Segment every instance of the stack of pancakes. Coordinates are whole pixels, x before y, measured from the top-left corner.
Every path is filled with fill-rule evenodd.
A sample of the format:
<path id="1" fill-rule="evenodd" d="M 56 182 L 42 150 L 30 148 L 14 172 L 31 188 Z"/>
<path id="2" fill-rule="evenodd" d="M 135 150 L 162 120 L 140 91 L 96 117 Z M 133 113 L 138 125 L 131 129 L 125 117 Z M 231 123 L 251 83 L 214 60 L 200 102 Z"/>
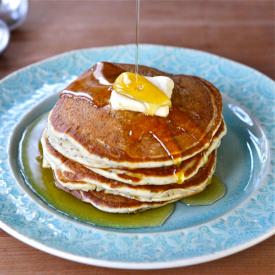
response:
<path id="1" fill-rule="evenodd" d="M 41 140 L 43 149 L 43 166 L 52 168 L 55 178 L 56 186 L 84 201 L 90 203 L 103 211 L 117 213 L 129 213 L 158 207 L 201 192 L 210 182 L 216 166 L 217 151 L 221 138 L 226 134 L 226 127 L 222 117 L 222 101 L 220 93 L 212 84 L 198 77 L 179 75 L 170 75 L 142 65 L 139 69 L 139 73 L 146 76 L 166 75 L 173 79 L 175 84 L 171 100 L 172 104 L 168 117 L 148 116 L 142 113 L 120 110 L 112 110 L 109 101 L 112 88 L 111 84 L 123 71 L 133 71 L 135 66 L 124 64 L 97 63 L 94 67 L 87 71 L 65 89 L 61 93 L 58 101 L 49 115 L 47 127 L 44 132 Z"/>

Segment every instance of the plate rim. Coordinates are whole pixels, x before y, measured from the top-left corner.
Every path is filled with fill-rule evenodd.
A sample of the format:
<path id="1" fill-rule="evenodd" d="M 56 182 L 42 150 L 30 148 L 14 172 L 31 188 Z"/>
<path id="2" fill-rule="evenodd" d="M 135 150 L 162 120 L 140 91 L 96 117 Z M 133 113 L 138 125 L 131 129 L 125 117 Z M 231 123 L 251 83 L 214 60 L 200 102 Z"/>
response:
<path id="1" fill-rule="evenodd" d="M 53 60 L 63 56 L 72 54 L 80 51 L 95 50 L 100 50 L 111 49 L 117 47 L 131 47 L 137 45 L 133 43 L 126 43 L 124 44 L 117 44 L 104 46 L 80 48 L 71 50 L 48 57 L 45 58 L 41 60 L 36 61 L 20 68 L 12 72 L 0 79 L 0 84 L 20 72 L 39 64 Z M 176 46 L 163 44 L 145 43 L 140 43 L 141 48 L 144 46 L 154 47 L 158 48 L 159 47 L 164 48 L 177 49 L 181 49 L 202 54 L 206 54 L 210 56 L 214 57 L 239 65 L 262 75 L 271 81 L 275 82 L 274 81 L 270 76 L 268 76 L 263 72 L 250 66 L 235 60 L 210 52 L 198 49 L 186 47 Z"/>
<path id="2" fill-rule="evenodd" d="M 229 256 L 247 249 L 267 239 L 275 234 L 275 229 L 272 229 L 264 234 L 248 242 L 243 243 L 243 244 L 208 255 L 200 256 L 193 257 L 189 259 L 181 259 L 164 262 L 130 262 L 116 261 L 93 259 L 95 258 L 81 256 L 77 256 L 71 253 L 65 252 L 48 246 L 40 243 L 19 233 L 1 221 L 0 222 L 0 228 L 4 231 L 18 240 L 30 246 L 39 250 L 58 257 L 78 263 L 97 266 L 110 268 L 121 269 L 141 270 L 158 269 L 163 269 L 181 267 L 204 263 L 223 258 Z"/>
<path id="3" fill-rule="evenodd" d="M 261 242 L 275 234 L 275 228 L 270 228 L 265 233 L 260 235 L 256 238 L 254 238 L 239 245 L 210 254 L 175 260 L 170 260 L 166 262 L 129 262 L 121 261 L 103 260 L 82 256 L 78 256 L 74 254 L 56 249 L 25 236 L 13 229 L 13 228 L 2 221 L 0 221 L 0 228 L 7 233 L 19 240 L 33 247 L 53 255 L 69 260 L 81 263 L 111 268 L 132 269 L 159 269 L 192 265 L 200 263 L 203 263 L 228 256 L 248 248 Z M 118 45 L 77 49 L 56 55 L 33 63 L 23 67 L 6 76 L 0 80 L 0 85 L 5 81 L 23 71 L 36 65 L 68 55 L 87 50 L 96 50 L 111 49 L 117 47 L 130 47 L 136 44 L 121 44 Z M 261 72 L 244 64 L 238 62 L 209 52 L 195 49 L 171 46 L 167 45 L 151 44 L 144 43 L 140 46 L 152 46 L 156 48 L 162 47 L 160 48 L 182 49 L 197 53 L 210 55 L 226 61 L 229 61 L 262 75 L 274 83 L 273 79 Z"/>

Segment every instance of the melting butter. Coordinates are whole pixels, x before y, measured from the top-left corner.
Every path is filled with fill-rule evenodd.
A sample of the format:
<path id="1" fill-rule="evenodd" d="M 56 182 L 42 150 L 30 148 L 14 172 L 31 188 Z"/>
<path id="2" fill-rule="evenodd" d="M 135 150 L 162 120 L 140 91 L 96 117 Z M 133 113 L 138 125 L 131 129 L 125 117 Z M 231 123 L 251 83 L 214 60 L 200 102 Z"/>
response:
<path id="1" fill-rule="evenodd" d="M 129 72 L 124 72 L 118 76 L 113 85 L 113 89 L 110 101 L 113 109 L 117 109 L 135 111 L 142 112 L 148 115 L 168 116 L 169 111 L 169 107 L 171 107 L 171 102 L 170 98 L 174 87 L 174 83 L 173 80 L 165 76 L 147 77 L 137 74 Z"/>
<path id="2" fill-rule="evenodd" d="M 162 91 L 143 76 L 135 73 L 126 72 L 121 74 L 120 74 L 113 85 L 115 91 L 126 96 L 128 96 L 139 101 L 146 102 L 144 103 L 151 104 L 161 106 L 168 105 L 166 106 L 171 106 L 171 102 L 168 96 Z"/>

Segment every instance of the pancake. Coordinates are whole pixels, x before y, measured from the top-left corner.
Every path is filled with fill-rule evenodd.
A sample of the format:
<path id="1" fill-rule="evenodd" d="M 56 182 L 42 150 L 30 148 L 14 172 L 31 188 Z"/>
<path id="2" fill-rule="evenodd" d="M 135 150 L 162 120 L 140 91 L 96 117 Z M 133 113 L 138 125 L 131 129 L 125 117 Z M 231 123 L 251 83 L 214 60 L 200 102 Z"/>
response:
<path id="1" fill-rule="evenodd" d="M 89 203 L 106 212 L 119 213 L 131 213 L 162 206 L 203 191 L 210 183 L 216 167 L 217 151 L 222 138 L 226 132 L 226 127 L 222 115 L 222 100 L 219 91 L 210 83 L 200 78 L 192 76 L 167 74 L 158 70 L 144 66 L 139 66 L 139 73 L 146 76 L 167 76 L 173 79 L 175 85 L 173 91 L 171 99 L 172 104 L 168 117 L 148 116 L 140 112 L 121 110 L 113 110 L 110 105 L 110 98 L 112 90 L 112 84 L 122 72 L 134 72 L 134 65 L 100 62 L 84 73 L 61 92 L 59 99 L 49 115 L 47 127 L 44 131 L 41 141 L 43 150 L 43 166 L 51 168 L 55 178 L 56 186 L 83 201 Z"/>
<path id="2" fill-rule="evenodd" d="M 147 76 L 166 75 L 174 80 L 175 86 L 171 100 L 172 104 L 168 117 L 147 116 L 142 113 L 112 110 L 109 104 L 109 100 L 111 92 L 110 85 L 102 85 L 94 74 L 98 65 L 88 71 L 71 84 L 62 92 L 58 101 L 49 116 L 47 135 L 52 146 L 64 156 L 88 167 L 95 168 L 124 168 L 128 169 L 170 166 L 190 158 L 208 148 L 222 121 L 221 111 L 222 103 L 220 94 L 216 88 L 208 82 L 197 77 L 182 75 L 170 75 L 145 66 L 140 66 L 140 73 Z M 111 83 L 122 71 L 134 71 L 134 65 L 100 63 L 102 67 L 107 66 L 108 70 L 102 70 L 101 74 Z"/>
<path id="3" fill-rule="evenodd" d="M 53 170 L 55 177 L 59 184 L 66 189 L 72 190 L 91 191 L 102 191 L 109 194 L 118 195 L 144 202 L 161 202 L 175 200 L 201 192 L 209 183 L 209 181 L 214 173 L 216 161 L 216 151 L 211 153 L 206 163 L 198 172 L 198 173 L 188 180 L 184 181 L 184 184 L 154 185 L 131 185 L 103 177 L 80 164 L 66 158 L 56 151 L 44 137 L 42 139 L 44 159 L 45 159 Z"/>
<path id="4" fill-rule="evenodd" d="M 174 201 L 168 201 L 160 203 L 156 202 L 142 202 L 135 200 L 116 195 L 108 194 L 102 191 L 87 191 L 89 192 L 78 190 L 71 190 L 64 188 L 56 179 L 56 186 L 64 191 L 69 193 L 78 199 L 87 203 L 91 204 L 97 208 L 105 212 L 114 213 L 132 213 L 139 212 L 154 208 L 160 207 L 172 202 Z"/>
<path id="5" fill-rule="evenodd" d="M 158 185 L 176 183 L 181 183 L 195 175 L 198 171 L 206 162 L 209 156 L 213 151 L 219 147 L 221 139 L 226 133 L 226 127 L 224 122 L 222 121 L 221 125 L 213 138 L 210 145 L 207 149 L 192 157 L 182 162 L 178 165 L 167 166 L 163 167 L 152 168 L 124 169 L 110 169 L 88 168 L 96 173 L 108 178 L 120 181 L 126 183 L 135 185 L 150 184 L 154 184 Z"/>
<path id="6" fill-rule="evenodd" d="M 191 177 L 195 175 L 200 168 L 205 164 L 209 155 L 219 146 L 221 138 L 226 134 L 226 128 L 224 122 L 222 122 L 220 127 L 214 137 L 208 149 L 207 149 L 191 158 L 184 161 L 178 165 L 168 166 L 157 168 L 150 168 L 146 169 L 142 168 L 136 169 L 105 169 L 93 168 L 87 167 L 92 171 L 104 177 L 118 181 L 126 183 L 136 185 L 153 184 L 159 185 L 175 183 L 180 183 Z M 45 131 L 44 135 L 47 140 L 47 135 Z"/>

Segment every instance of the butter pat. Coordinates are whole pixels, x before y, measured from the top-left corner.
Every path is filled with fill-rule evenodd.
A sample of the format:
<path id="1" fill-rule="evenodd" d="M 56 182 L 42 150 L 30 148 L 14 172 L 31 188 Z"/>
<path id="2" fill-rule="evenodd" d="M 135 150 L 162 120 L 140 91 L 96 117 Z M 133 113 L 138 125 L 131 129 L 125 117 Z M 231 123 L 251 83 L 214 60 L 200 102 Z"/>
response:
<path id="1" fill-rule="evenodd" d="M 169 112 L 169 108 L 171 104 L 170 100 L 174 86 L 174 82 L 171 78 L 164 76 L 147 77 L 139 76 L 138 83 L 142 88 L 142 80 L 144 78 L 160 90 L 159 92 L 164 94 L 166 98 L 165 104 L 162 104 L 156 97 L 156 102 L 154 102 L 154 97 L 152 98 L 152 94 L 149 94 L 151 90 L 150 87 L 146 90 L 149 85 L 144 85 L 144 90 L 142 89 L 135 92 L 137 93 L 127 95 L 127 93 L 121 93 L 117 87 L 124 89 L 120 87 L 122 86 L 113 85 L 112 94 L 111 92 L 110 102 L 112 109 L 117 110 L 126 110 L 145 113 L 147 115 L 155 115 L 159 116 L 164 117 L 168 116 Z M 124 77 L 122 80 L 127 87 L 128 90 L 132 87 L 130 81 L 132 80 Z M 133 95 L 138 95 L 138 93 L 143 93 L 141 99 Z M 148 101 L 146 101 L 146 95 L 148 95 Z M 133 84 L 133 90 L 135 87 Z M 124 74 L 129 74 L 128 72 Z M 169 104 L 167 103 L 169 100 Z"/>

